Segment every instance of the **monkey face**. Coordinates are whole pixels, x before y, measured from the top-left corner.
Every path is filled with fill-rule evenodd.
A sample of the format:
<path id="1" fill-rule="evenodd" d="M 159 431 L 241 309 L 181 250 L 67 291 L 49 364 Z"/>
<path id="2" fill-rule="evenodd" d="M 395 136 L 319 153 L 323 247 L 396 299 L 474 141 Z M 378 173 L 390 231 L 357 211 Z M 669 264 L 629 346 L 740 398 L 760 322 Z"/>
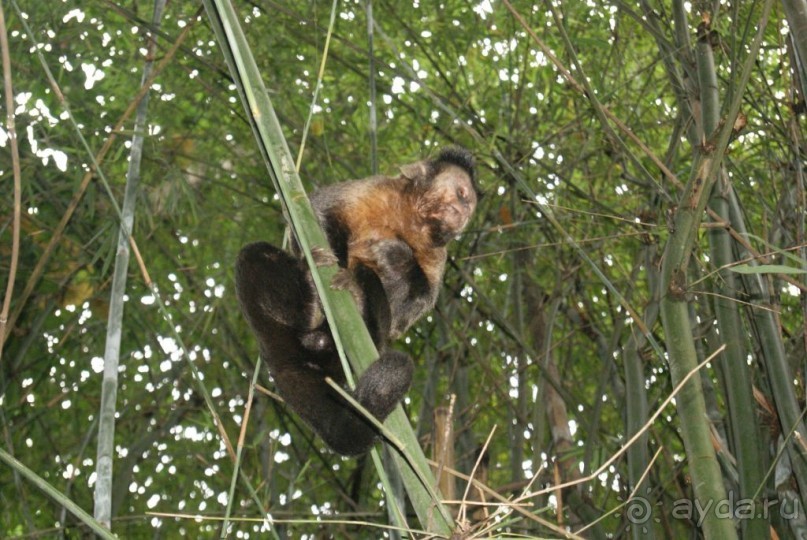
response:
<path id="1" fill-rule="evenodd" d="M 463 230 L 467 225 L 475 210 L 477 202 L 477 194 L 470 176 L 464 169 L 456 165 L 450 164 L 441 168 L 433 178 L 429 187 L 420 197 L 417 204 L 417 210 L 421 218 L 429 225 L 433 242 L 437 245 L 444 245 Z"/>

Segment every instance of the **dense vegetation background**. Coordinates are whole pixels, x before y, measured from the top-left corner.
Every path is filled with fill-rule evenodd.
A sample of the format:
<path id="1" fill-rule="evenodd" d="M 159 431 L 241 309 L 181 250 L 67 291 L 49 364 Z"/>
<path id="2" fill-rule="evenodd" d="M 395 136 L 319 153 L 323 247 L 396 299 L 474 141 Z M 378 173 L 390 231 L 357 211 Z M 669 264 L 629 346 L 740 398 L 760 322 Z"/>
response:
<path id="1" fill-rule="evenodd" d="M 477 155 L 484 197 L 469 231 L 454 243 L 438 308 L 396 345 L 416 358 L 418 369 L 405 408 L 428 456 L 446 428 L 434 429 L 435 415 L 453 426 L 450 466 L 490 486 L 483 496 L 458 479 L 446 504 L 474 535 L 665 538 L 804 537 L 807 464 L 803 415 L 807 333 L 804 145 L 807 20 L 803 2 L 639 2 L 375 1 L 371 71 L 366 2 L 339 2 L 318 98 L 312 106 L 331 16 L 330 1 L 233 2 L 293 153 L 307 134 L 299 172 L 307 187 L 370 175 L 374 159 L 384 174 L 452 142 L 466 146 Z M 335 457 L 272 393 L 271 379 L 263 372 L 245 430 L 240 479 L 230 499 L 234 452 L 245 414 L 258 349 L 234 302 L 232 265 L 241 245 L 260 238 L 280 245 L 286 222 L 205 10 L 195 2 L 168 2 L 156 31 L 149 1 L 3 1 L 21 178 L 20 228 L 15 231 L 11 140 L 7 123 L 0 131 L 0 276 L 15 276 L 0 364 L 0 537 L 79 537 L 87 526 L 25 476 L 13 457 L 92 515 L 105 351 L 119 359 L 111 500 L 113 532 L 124 538 L 219 537 L 224 514 L 232 515 L 229 537 L 378 538 L 390 521 L 373 461 Z M 129 266 L 119 352 L 111 351 L 108 318 L 127 170 L 137 176 L 132 237 L 138 249 Z M 141 158 L 132 153 L 135 112 L 147 63 L 152 71 Z M 371 140 L 371 110 L 377 118 L 377 151 Z M 18 262 L 12 256 L 12 237 L 21 239 Z M 411 515 L 407 523 L 415 531 L 427 528 Z M 488 506 L 462 504 L 483 498 Z"/>

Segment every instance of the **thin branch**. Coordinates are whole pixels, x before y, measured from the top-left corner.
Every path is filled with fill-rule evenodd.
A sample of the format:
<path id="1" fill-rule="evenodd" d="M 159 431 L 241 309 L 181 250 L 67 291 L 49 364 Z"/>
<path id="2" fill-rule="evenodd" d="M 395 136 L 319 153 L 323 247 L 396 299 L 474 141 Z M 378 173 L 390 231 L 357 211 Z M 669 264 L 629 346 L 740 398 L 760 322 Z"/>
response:
<path id="1" fill-rule="evenodd" d="M 5 97 L 6 117 L 6 129 L 10 144 L 14 185 L 14 198 L 12 236 L 12 249 L 8 280 L 0 318 L 0 364 L 2 364 L 2 354 L 6 336 L 8 319 L 13 293 L 19 257 L 21 216 L 21 171 L 17 136 L 15 124 L 13 87 L 12 83 L 11 62 L 5 18 L 2 3 L 0 3 L 0 50 L 2 54 L 3 72 L 3 84 Z"/>
<path id="2" fill-rule="evenodd" d="M 607 471 L 610 466 L 626 452 L 629 447 L 633 444 L 652 426 L 655 421 L 664 411 L 667 406 L 676 396 L 682 389 L 687 382 L 705 366 L 712 361 L 726 348 L 724 344 L 707 358 L 684 376 L 665 400 L 660 405 L 657 410 L 650 418 L 641 429 L 636 432 L 628 441 L 623 444 L 621 448 L 610 457 L 596 470 L 587 476 L 560 484 L 551 486 L 541 490 L 527 494 L 515 500 L 522 501 L 561 489 L 585 483 L 595 479 L 601 474 Z"/>
<path id="3" fill-rule="evenodd" d="M 149 100 L 147 93 L 138 104 L 130 152 L 113 275 L 110 291 L 110 304 L 105 345 L 103 374 L 99 415 L 96 467 L 97 478 L 94 488 L 95 518 L 107 527 L 111 528 L 113 482 L 114 438 L 120 350 L 123 324 L 124 302 L 130 253 L 129 246 L 140 182 L 140 167 L 146 128 L 146 118 Z M 155 36 L 149 36 L 146 57 L 143 69 L 141 87 L 148 81 L 153 65 L 157 42 Z M 152 23 L 154 27 L 159 28 L 166 0 L 155 0 Z"/>

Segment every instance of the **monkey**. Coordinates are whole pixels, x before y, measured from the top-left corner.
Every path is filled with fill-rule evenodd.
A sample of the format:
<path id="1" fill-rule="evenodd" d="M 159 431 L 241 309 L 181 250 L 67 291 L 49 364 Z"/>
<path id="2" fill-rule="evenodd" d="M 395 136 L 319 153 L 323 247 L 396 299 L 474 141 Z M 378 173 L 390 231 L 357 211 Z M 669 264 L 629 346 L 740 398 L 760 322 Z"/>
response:
<path id="1" fill-rule="evenodd" d="M 432 158 L 401 166 L 399 176 L 378 176 L 332 184 L 312 192 L 310 199 L 314 212 L 327 237 L 331 252 L 313 251 L 316 265 L 337 263 L 340 268 L 331 285 L 351 292 L 380 356 L 361 374 L 351 395 L 382 423 L 409 390 L 414 367 L 409 355 L 387 348 L 387 343 L 399 337 L 436 304 L 447 258 L 447 244 L 465 229 L 474 212 L 479 198 L 474 158 L 467 149 L 449 145 Z M 347 383 L 309 269 L 295 242 L 290 253 L 265 242 L 255 242 L 242 247 L 235 265 L 236 296 L 246 320 L 258 340 L 261 358 L 267 363 L 277 389 L 288 405 L 320 436 L 329 448 L 340 455 L 353 456 L 364 454 L 379 436 L 372 424 L 324 381 L 327 376 L 342 387 Z"/>

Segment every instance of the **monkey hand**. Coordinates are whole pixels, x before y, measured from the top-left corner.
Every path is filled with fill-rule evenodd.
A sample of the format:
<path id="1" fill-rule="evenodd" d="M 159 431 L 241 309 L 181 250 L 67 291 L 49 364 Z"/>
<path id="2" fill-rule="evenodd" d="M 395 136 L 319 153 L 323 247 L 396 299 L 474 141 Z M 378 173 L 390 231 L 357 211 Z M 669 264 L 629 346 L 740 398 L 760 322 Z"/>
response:
<path id="1" fill-rule="evenodd" d="M 334 343 L 333 338 L 326 326 L 326 329 L 318 329 L 300 334 L 300 343 L 306 350 L 320 352 L 334 349 Z"/>
<path id="2" fill-rule="evenodd" d="M 332 250 L 315 246 L 311 251 L 312 258 L 317 267 L 329 266 L 338 264 L 338 259 L 335 255 Z"/>

